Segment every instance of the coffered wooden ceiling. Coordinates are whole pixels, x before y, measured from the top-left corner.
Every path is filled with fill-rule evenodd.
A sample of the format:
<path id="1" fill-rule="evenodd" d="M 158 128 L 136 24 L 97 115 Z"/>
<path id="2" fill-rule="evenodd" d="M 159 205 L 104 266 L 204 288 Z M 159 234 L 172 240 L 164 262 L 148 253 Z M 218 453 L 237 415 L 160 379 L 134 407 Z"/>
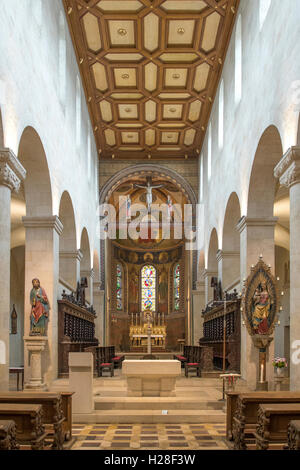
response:
<path id="1" fill-rule="evenodd" d="M 196 158 L 200 153 L 212 105 L 216 92 L 228 44 L 234 23 L 239 0 L 63 0 L 84 84 L 100 158 L 131 158 L 135 159 L 180 158 Z"/>

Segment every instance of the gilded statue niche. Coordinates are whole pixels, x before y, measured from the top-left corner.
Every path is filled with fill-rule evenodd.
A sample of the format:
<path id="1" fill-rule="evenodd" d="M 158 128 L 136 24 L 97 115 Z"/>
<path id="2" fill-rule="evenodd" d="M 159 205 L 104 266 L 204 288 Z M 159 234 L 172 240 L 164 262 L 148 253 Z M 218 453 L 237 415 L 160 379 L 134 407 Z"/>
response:
<path id="1" fill-rule="evenodd" d="M 277 287 L 277 281 L 271 272 L 271 268 L 265 264 L 261 257 L 259 262 L 251 268 L 251 273 L 245 282 L 243 293 L 243 306 L 242 310 L 247 329 L 250 336 L 260 335 L 267 336 L 271 336 L 274 330 L 275 324 L 277 320 L 277 314 L 279 310 L 279 297 Z"/>

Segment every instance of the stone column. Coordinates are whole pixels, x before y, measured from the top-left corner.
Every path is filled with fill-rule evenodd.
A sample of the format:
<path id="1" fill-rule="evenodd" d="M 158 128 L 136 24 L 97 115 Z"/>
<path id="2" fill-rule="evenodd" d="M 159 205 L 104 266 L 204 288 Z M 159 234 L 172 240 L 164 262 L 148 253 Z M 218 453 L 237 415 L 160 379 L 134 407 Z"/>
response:
<path id="1" fill-rule="evenodd" d="M 241 284 L 241 291 L 243 287 L 243 280 L 249 276 L 252 265 L 256 265 L 261 254 L 266 265 L 270 265 L 274 274 L 275 266 L 275 249 L 274 234 L 277 217 L 272 217 L 263 219 L 257 218 L 258 219 L 243 217 L 237 227 L 240 232 L 240 262 Z M 259 356 L 258 350 L 255 346 L 242 320 L 241 333 L 241 372 L 242 376 L 247 382 L 249 388 L 255 390 L 256 384 L 258 377 L 258 364 Z M 274 354 L 274 341 L 270 344 L 267 360 L 267 375 L 266 379 L 272 388 L 273 376 L 273 369 L 272 362 Z"/>
<path id="2" fill-rule="evenodd" d="M 279 179 L 281 185 L 289 188 L 290 198 L 290 342 L 291 348 L 290 359 L 290 389 L 295 391 L 300 389 L 300 241 L 300 150 L 300 146 L 296 147 L 291 147 L 285 154 L 274 170 L 275 177 Z"/>
<path id="3" fill-rule="evenodd" d="M 59 255 L 60 265 L 60 273 L 63 280 L 66 281 L 75 291 L 77 286 L 77 282 L 80 278 L 80 263 L 83 257 L 82 251 L 78 250 L 73 251 L 60 251 Z"/>
<path id="4" fill-rule="evenodd" d="M 57 314 L 58 285 L 59 273 L 59 237 L 62 233 L 63 227 L 57 216 L 50 216 L 44 217 L 24 217 L 23 221 L 26 231 L 25 260 L 25 294 L 24 309 L 25 313 L 24 326 L 25 336 L 27 336 L 30 330 L 30 318 L 31 308 L 29 296 L 31 291 L 33 278 L 38 278 L 46 292 L 49 300 L 51 309 L 48 327 L 48 342 L 43 353 L 42 370 L 48 388 L 53 380 L 57 378 L 57 370 L 58 366 L 57 361 L 58 342 L 57 325 L 58 321 Z M 25 344 L 24 358 L 25 374 L 25 381 L 28 382 L 30 378 L 29 361 L 28 363 L 29 355 Z"/>
<path id="5" fill-rule="evenodd" d="M 218 277 L 218 272 L 210 271 L 209 271 L 206 269 L 205 268 L 202 275 L 204 280 L 205 286 L 205 306 L 211 301 L 213 300 L 213 289 L 211 286 L 211 278 L 214 277 Z"/>
<path id="6" fill-rule="evenodd" d="M 219 279 L 222 283 L 222 287 L 223 291 L 226 290 L 232 290 L 234 284 L 239 282 L 240 276 L 240 253 L 237 251 L 228 251 L 220 250 L 217 252 L 218 270 L 218 275 Z"/>
<path id="7" fill-rule="evenodd" d="M 18 192 L 20 188 L 21 182 L 26 178 L 26 172 L 14 154 L 10 149 L 0 149 L 0 275 L 1 279 L 0 300 L 0 391 L 7 391 L 9 387 L 9 331 L 10 309 L 10 266 L 11 232 L 11 195 L 12 191 Z"/>
<path id="8" fill-rule="evenodd" d="M 93 269 L 85 271 L 85 270 L 80 271 L 80 277 L 83 278 L 87 278 L 88 284 L 88 288 L 86 292 L 86 301 L 87 301 L 91 304 L 89 305 L 93 305 L 93 289 L 94 273 Z"/>
<path id="9" fill-rule="evenodd" d="M 104 344 L 104 340 L 103 335 L 104 331 L 103 327 L 104 315 L 104 292 L 101 288 L 101 282 L 94 282 L 93 285 L 93 294 L 94 308 L 97 314 L 97 317 L 95 321 L 95 337 L 99 340 L 99 344 L 102 345 Z"/>
<path id="10" fill-rule="evenodd" d="M 203 322 L 202 312 L 205 308 L 205 284 L 204 280 L 202 281 L 197 281 L 196 286 L 198 290 L 193 290 L 192 294 L 193 298 L 193 321 L 194 323 L 193 328 L 194 336 L 193 340 L 193 344 L 199 346 L 199 339 L 203 338 L 203 326 L 204 320 Z"/>

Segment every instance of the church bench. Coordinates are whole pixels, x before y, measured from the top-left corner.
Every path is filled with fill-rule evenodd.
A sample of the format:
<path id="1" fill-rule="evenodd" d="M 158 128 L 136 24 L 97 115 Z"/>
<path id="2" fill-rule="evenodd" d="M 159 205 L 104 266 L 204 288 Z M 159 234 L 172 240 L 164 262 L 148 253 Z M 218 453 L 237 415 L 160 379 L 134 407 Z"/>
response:
<path id="1" fill-rule="evenodd" d="M 233 439 L 233 435 L 232 431 L 233 427 L 233 418 L 236 411 L 238 396 L 242 393 L 237 391 L 236 391 L 232 391 L 230 392 L 226 392 L 226 398 L 227 396 L 226 405 L 226 436 L 227 440 L 232 441 Z"/>
<path id="2" fill-rule="evenodd" d="M 284 403 L 280 404 L 260 404 L 258 411 L 258 418 L 255 436 L 256 440 L 256 450 L 268 450 L 271 443 L 283 446 L 287 443 L 287 433 L 289 424 L 291 420 L 300 418 L 300 403 Z"/>
<path id="3" fill-rule="evenodd" d="M 1 391 L 0 396 L 0 408 L 3 403 L 26 404 L 30 405 L 33 404 L 41 405 L 43 410 L 42 419 L 43 425 L 47 427 L 48 434 L 53 435 L 52 449 L 57 450 L 62 450 L 65 437 L 63 431 L 63 424 L 65 420 L 63 409 L 63 402 L 61 393 L 47 392 L 8 392 L 2 393 Z"/>
<path id="4" fill-rule="evenodd" d="M 294 420 L 289 423 L 288 430 L 288 449 L 291 450 L 300 450 L 300 421 L 296 421 Z"/>
<path id="5" fill-rule="evenodd" d="M 232 432 L 235 450 L 247 450 L 247 439 L 250 443 L 255 441 L 254 435 L 256 431 L 256 427 L 258 414 L 259 405 L 264 404 L 300 403 L 300 392 L 249 392 L 245 393 L 240 393 L 237 399 L 236 408 L 233 418 Z"/>
<path id="6" fill-rule="evenodd" d="M 112 362 L 113 362 L 115 368 L 119 369 L 122 368 L 122 362 L 124 361 L 125 357 L 126 356 L 116 356 L 112 358 Z"/>
<path id="7" fill-rule="evenodd" d="M 69 442 L 73 439 L 72 432 L 72 397 L 74 394 L 74 392 L 60 392 L 62 399 L 62 408 L 65 420 L 63 422 L 62 426 L 62 430 L 64 438 L 64 440 Z"/>
<path id="8" fill-rule="evenodd" d="M 16 437 L 16 426 L 14 421 L 10 420 L 6 420 L 4 421 L 0 421 L 0 451 L 3 450 L 17 450 L 19 449 L 19 445 L 17 444 Z"/>
<path id="9" fill-rule="evenodd" d="M 32 450 L 43 450 L 45 441 L 47 434 L 42 423 L 42 406 L 34 404 L 0 403 L 0 420 L 9 420 L 14 421 L 16 428 L 16 440 L 19 445 L 30 445 Z"/>

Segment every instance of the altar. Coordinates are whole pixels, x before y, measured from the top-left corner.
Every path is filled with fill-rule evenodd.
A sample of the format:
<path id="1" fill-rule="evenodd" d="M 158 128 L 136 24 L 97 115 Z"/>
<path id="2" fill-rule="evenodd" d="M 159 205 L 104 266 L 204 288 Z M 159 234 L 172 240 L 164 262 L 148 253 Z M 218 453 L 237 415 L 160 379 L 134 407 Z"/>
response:
<path id="1" fill-rule="evenodd" d="M 151 318 L 150 324 L 147 317 L 147 311 L 140 314 L 136 314 L 131 316 L 131 322 L 129 334 L 130 338 L 130 347 L 131 351 L 140 352 L 146 351 L 148 347 L 148 338 L 150 332 L 151 342 L 151 346 L 152 350 L 165 350 L 166 340 L 166 328 L 164 316 L 163 314 L 154 314 Z"/>
<path id="2" fill-rule="evenodd" d="M 125 360 L 122 365 L 122 373 L 127 379 L 127 396 L 132 397 L 151 397 L 155 396 L 166 397 L 175 396 L 175 389 L 177 377 L 181 376 L 181 363 L 176 360 Z"/>

